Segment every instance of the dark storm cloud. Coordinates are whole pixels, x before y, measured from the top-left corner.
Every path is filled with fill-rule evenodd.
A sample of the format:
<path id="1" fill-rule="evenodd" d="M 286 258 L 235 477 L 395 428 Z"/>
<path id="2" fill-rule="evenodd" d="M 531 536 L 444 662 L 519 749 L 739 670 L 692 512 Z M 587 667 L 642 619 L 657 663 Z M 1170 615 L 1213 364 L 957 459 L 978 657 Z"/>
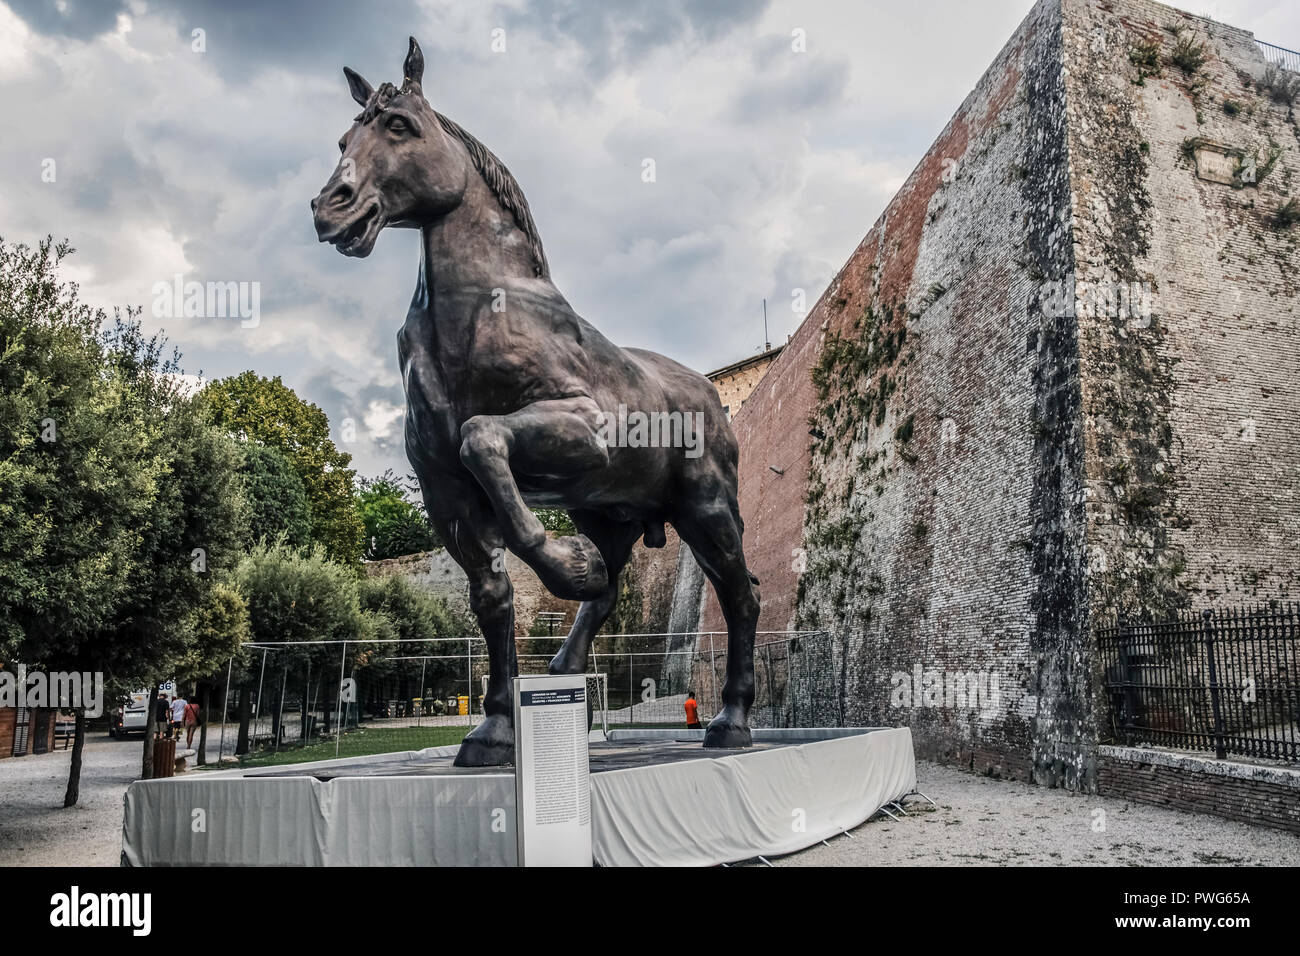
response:
<path id="1" fill-rule="evenodd" d="M 429 28 L 429 15 L 415 0 L 387 0 L 383 3 L 359 3 L 354 0 L 178 0 L 149 10 L 170 19 L 186 44 L 195 29 L 204 29 L 208 55 L 226 80 L 235 81 L 268 66 L 305 72 L 338 71 L 343 64 L 363 64 L 363 75 L 377 63 L 390 63 L 384 76 L 399 79 L 407 34 L 415 33 L 427 52 L 456 56 L 470 43 L 485 45 L 488 39 L 438 35 Z M 508 30 L 535 33 L 546 44 L 575 46 L 583 52 L 583 72 L 588 85 L 595 86 L 617 67 L 634 67 L 656 50 L 686 42 L 709 43 L 738 28 L 754 23 L 767 7 L 769 0 L 612 0 L 596 3 L 585 0 L 545 0 L 521 10 L 493 3 L 488 14 Z M 87 40 L 114 29 L 118 13 L 127 12 L 127 5 L 119 0 L 69 0 L 62 13 L 48 0 L 14 0 L 9 6 L 36 31 Z M 437 76 L 439 57 L 428 57 L 433 74 Z"/>
<path id="2" fill-rule="evenodd" d="M 63 5 L 57 5 L 51 0 L 10 0 L 8 6 L 34 30 L 49 35 L 58 35 L 80 40 L 89 40 L 114 28 L 119 14 L 126 12 L 126 3 L 121 0 L 67 0 Z"/>
<path id="3" fill-rule="evenodd" d="M 511 25 L 534 30 L 546 41 L 554 44 L 575 43 L 584 53 L 584 72 L 591 83 L 599 83 L 617 68 L 635 67 L 656 50 L 686 42 L 711 43 L 732 31 L 754 24 L 768 6 L 768 0 L 625 0 L 596 4 L 574 0 L 543 0 L 510 17 Z"/>
<path id="4" fill-rule="evenodd" d="M 174 25 L 180 38 L 188 45 L 196 28 L 205 31 L 208 56 L 227 80 L 236 80 L 268 66 L 312 72 L 350 57 L 374 61 L 386 52 L 394 61 L 394 73 L 400 69 L 406 34 L 425 19 L 414 0 L 387 0 L 383 3 L 360 3 L 350 0 L 176 0 L 165 4 L 151 4 L 147 13 L 164 17 Z M 61 13 L 50 0 L 14 0 L 8 5 L 35 31 L 87 41 L 114 28 L 118 14 L 128 12 L 127 4 L 118 0 L 69 0 Z"/>
<path id="5" fill-rule="evenodd" d="M 738 95 L 731 106 L 730 116 L 742 122 L 769 122 L 801 117 L 815 110 L 832 106 L 844 100 L 852 71 L 846 61 L 812 59 L 808 54 L 796 54 L 789 51 L 788 47 L 779 62 L 769 64 L 765 71 L 758 73 L 756 81 Z"/>
<path id="6" fill-rule="evenodd" d="M 935 33 L 904 44 L 917 13 L 888 5 L 796 0 L 443 0 L 236 2 L 213 0 L 42 3 L 0 0 L 0 75 L 9 93 L 0 164 L 0 216 L 8 236 L 68 235 L 82 251 L 74 264 L 96 304 L 151 303 L 153 284 L 174 280 L 257 282 L 261 323 L 251 329 L 231 320 L 158 319 L 191 367 L 216 378 L 250 369 L 283 381 L 326 412 L 337 440 L 348 418 L 355 437 L 343 444 L 362 474 L 409 470 L 402 450 L 403 398 L 394 337 L 407 312 L 419 262 L 418 234 L 386 232 L 368 260 L 345 259 L 317 242 L 308 205 L 339 159 L 334 143 L 356 114 L 340 69 L 350 65 L 374 83 L 400 80 L 408 33 L 420 39 L 427 61 L 424 87 L 433 105 L 462 123 L 507 163 L 528 196 L 561 292 L 613 342 L 649 347 L 702 370 L 725 365 L 762 347 L 762 297 L 768 298 L 771 340 L 781 342 L 801 317 L 791 311 L 791 289 L 802 288 L 811 304 L 1032 1 L 1001 0 L 1005 21 L 953 27 L 952 17 L 933 14 Z M 58 183 L 39 180 L 43 157 L 58 159 Z M 791 50 L 794 29 L 807 36 L 807 53 Z M 202 56 L 191 47 L 194 29 L 205 30 Z M 492 32 L 501 28 L 509 49 L 494 50 Z M 657 179 L 642 178 L 645 159 L 657 162 Z M 934 0 L 970 17 L 968 4 Z"/>

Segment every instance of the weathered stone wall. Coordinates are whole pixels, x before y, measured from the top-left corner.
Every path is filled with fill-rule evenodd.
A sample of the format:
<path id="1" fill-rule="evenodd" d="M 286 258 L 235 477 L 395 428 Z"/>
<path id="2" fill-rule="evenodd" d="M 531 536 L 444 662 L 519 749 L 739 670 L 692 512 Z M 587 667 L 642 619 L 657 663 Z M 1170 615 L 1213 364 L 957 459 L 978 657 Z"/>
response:
<path id="1" fill-rule="evenodd" d="M 1080 594 L 1081 545 L 1070 547 L 1067 528 L 1081 526 L 1081 498 L 1062 489 L 1078 477 L 1077 400 L 1072 400 L 1073 330 L 1041 329 L 1036 299 L 1043 275 L 1070 270 L 1059 7 L 1044 2 L 1030 14 L 841 271 L 734 422 L 741 448 L 741 504 L 749 559 L 762 583 L 763 628 L 826 628 L 836 636 L 839 681 L 829 710 L 848 723 L 911 724 L 919 752 L 971 765 L 1012 767 L 1027 774 L 1036 714 L 1054 704 L 1040 701 L 1044 650 L 1034 647 L 1035 636 L 1072 613 Z M 918 665 L 925 686 L 941 675 L 976 672 L 998 689 L 996 706 L 953 706 L 932 694 L 914 695 L 911 676 Z M 706 628 L 721 625 L 715 602 L 710 599 Z"/>
<path id="2" fill-rule="evenodd" d="M 1300 195 L 1300 135 L 1294 109 L 1260 88 L 1267 64 L 1250 33 L 1141 0 L 1068 0 L 1065 30 L 1069 77 L 1068 116 L 1080 301 L 1101 283 L 1147 283 L 1151 314 L 1125 317 L 1099 307 L 1080 317 L 1086 443 L 1091 604 L 1097 614 L 1136 616 L 1172 607 L 1229 605 L 1296 596 L 1298 582 L 1300 439 L 1300 331 L 1297 321 L 1300 228 L 1276 229 L 1276 211 L 1292 195 Z M 1247 159 L 1256 171 L 1238 169 L 1226 184 L 1197 175 L 1214 158 L 1226 159 L 1229 173 Z M 1156 52 L 1156 67 L 1141 69 L 1142 51 Z"/>
<path id="3" fill-rule="evenodd" d="M 762 582 L 762 629 L 825 628 L 833 651 L 832 679 L 810 690 L 830 720 L 911 725 L 919 753 L 1081 790 L 1095 788 L 1100 692 L 1091 624 L 1119 613 L 1156 615 L 1184 605 L 1295 597 L 1300 533 L 1296 278 L 1298 228 L 1275 227 L 1298 170 L 1295 113 L 1260 89 L 1265 64 L 1249 34 L 1142 0 L 1045 0 L 1035 7 L 854 253 L 732 423 L 740 443 L 740 494 L 749 563 Z M 1197 177 L 1199 137 L 1255 158 L 1262 180 L 1220 183 Z M 983 681 L 993 699 L 973 701 L 961 691 L 969 680 Z M 709 594 L 703 627 L 721 628 L 721 614 Z"/>
<path id="4" fill-rule="evenodd" d="M 390 559 L 366 562 L 363 568 L 368 576 L 403 576 L 414 584 L 443 598 L 453 605 L 467 612 L 469 608 L 467 577 L 444 548 Z M 507 552 L 506 567 L 514 589 L 515 615 L 515 631 L 517 636 L 526 636 L 539 611 L 556 611 L 565 613 L 567 623 L 571 623 L 579 604 L 556 599 L 548 592 L 530 568 L 512 554 Z"/>
<path id="5" fill-rule="evenodd" d="M 621 578 L 622 599 L 617 615 L 606 625 L 605 632 L 660 633 L 667 630 L 676 572 L 679 539 L 670 530 L 665 548 L 651 550 L 638 543 Z M 468 582 L 464 574 L 444 548 L 365 564 L 366 574 L 373 576 L 400 575 L 444 598 L 454 605 L 468 611 Z M 507 552 L 505 565 L 514 589 L 516 637 L 527 635 L 539 612 L 562 612 L 565 616 L 564 627 L 556 630 L 562 635 L 572 623 L 579 605 L 575 602 L 560 600 L 548 592 L 533 571 L 513 554 Z"/>
<path id="6" fill-rule="evenodd" d="M 776 356 L 769 351 L 749 362 L 739 362 L 713 373 L 708 376 L 718 391 L 720 402 L 732 417 L 739 411 L 773 362 L 779 355 L 779 350 L 772 350 L 777 352 Z"/>

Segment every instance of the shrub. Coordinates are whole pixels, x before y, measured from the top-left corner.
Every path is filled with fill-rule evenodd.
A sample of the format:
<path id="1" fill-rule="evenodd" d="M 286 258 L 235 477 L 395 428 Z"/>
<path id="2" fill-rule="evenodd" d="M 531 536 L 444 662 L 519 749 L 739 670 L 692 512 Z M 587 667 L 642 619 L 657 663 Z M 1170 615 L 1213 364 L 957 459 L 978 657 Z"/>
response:
<path id="1" fill-rule="evenodd" d="M 1190 37 L 1183 36 L 1176 41 L 1170 58 L 1171 62 L 1189 75 L 1197 73 L 1205 62 L 1205 46 Z"/>
<path id="2" fill-rule="evenodd" d="M 1286 105 L 1291 104 L 1300 92 L 1300 75 L 1287 70 L 1278 63 L 1269 63 L 1260 86 L 1267 91 L 1275 102 Z"/>

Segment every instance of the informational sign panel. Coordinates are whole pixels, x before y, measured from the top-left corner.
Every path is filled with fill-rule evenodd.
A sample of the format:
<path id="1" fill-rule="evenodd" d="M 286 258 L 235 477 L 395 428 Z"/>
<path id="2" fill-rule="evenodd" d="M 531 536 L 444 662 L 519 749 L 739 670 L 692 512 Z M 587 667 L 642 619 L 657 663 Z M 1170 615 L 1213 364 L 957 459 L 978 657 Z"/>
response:
<path id="1" fill-rule="evenodd" d="M 516 801 L 519 864 L 523 866 L 591 866 L 592 858 L 586 679 L 584 674 L 525 677 L 515 679 L 514 702 L 516 757 Z"/>

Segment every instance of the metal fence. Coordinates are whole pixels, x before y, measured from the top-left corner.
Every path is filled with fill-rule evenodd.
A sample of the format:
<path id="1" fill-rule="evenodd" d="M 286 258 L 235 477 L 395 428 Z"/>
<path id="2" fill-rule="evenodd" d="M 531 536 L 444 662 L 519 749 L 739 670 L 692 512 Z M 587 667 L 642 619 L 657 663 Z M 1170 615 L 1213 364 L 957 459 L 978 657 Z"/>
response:
<path id="1" fill-rule="evenodd" d="M 350 755 L 449 744 L 482 719 L 482 702 L 488 671 L 487 647 L 481 636 L 473 636 L 416 640 L 274 642 L 246 644 L 238 668 L 231 662 L 219 712 L 208 717 L 213 736 L 207 752 L 261 758 L 318 744 L 309 756 Z M 693 694 L 705 722 L 721 708 L 721 692 L 726 679 L 727 635 L 723 632 L 597 635 L 589 655 L 589 673 L 601 676 L 590 683 L 595 728 L 684 727 L 686 696 Z M 843 650 L 827 631 L 760 632 L 755 645 L 755 697 L 750 720 L 755 727 L 819 726 L 843 722 Z M 564 635 L 517 637 L 516 654 L 520 674 L 544 674 Z"/>
<path id="2" fill-rule="evenodd" d="M 1257 45 L 1266 60 L 1290 71 L 1300 73 L 1300 54 L 1292 50 L 1256 40 Z"/>
<path id="3" fill-rule="evenodd" d="M 1131 745 L 1144 744 L 1215 753 L 1220 760 L 1230 755 L 1300 762 L 1300 606 L 1291 605 L 1184 612 L 1160 623 L 1121 623 L 1098 630 L 1097 635 L 1110 714 L 1109 739 Z"/>

